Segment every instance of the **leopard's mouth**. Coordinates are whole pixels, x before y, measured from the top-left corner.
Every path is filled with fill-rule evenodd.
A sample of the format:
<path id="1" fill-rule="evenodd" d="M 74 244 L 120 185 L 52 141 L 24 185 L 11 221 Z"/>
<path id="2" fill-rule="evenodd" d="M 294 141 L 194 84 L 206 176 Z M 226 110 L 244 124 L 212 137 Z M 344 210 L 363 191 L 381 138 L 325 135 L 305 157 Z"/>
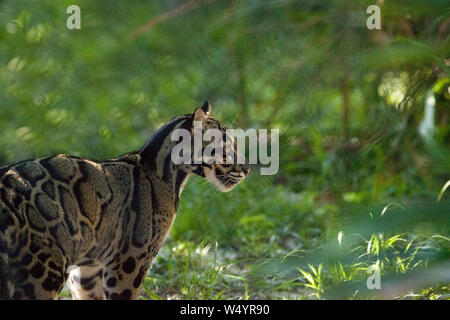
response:
<path id="1" fill-rule="evenodd" d="M 230 191 L 237 185 L 245 179 L 245 174 L 243 173 L 233 172 L 218 174 L 213 170 L 205 170 L 205 178 L 209 181 L 214 184 L 217 189 L 222 192 L 226 192 Z"/>
<path id="2" fill-rule="evenodd" d="M 227 191 L 229 191 L 245 179 L 245 176 L 237 176 L 230 174 L 226 174 L 222 176 L 216 176 L 223 188 L 227 189 Z"/>

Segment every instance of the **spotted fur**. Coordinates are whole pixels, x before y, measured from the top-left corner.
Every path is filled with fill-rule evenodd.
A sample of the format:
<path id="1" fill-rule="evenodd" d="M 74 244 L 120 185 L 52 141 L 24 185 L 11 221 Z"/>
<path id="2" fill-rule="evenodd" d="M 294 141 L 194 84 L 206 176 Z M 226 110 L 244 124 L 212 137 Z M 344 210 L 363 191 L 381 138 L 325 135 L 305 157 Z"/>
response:
<path id="1" fill-rule="evenodd" d="M 192 131 L 193 120 L 202 121 L 204 129 L 218 128 L 224 131 L 225 127 L 209 115 L 210 107 L 206 101 L 203 106 L 195 110 L 193 114 L 176 117 L 159 129 L 142 149 L 113 159 L 98 161 L 67 155 L 59 155 L 26 161 L 0 168 L 0 299 L 55 299 L 67 280 L 74 299 L 137 299 L 140 293 L 143 281 L 169 230 L 175 217 L 182 188 L 191 174 L 197 174 L 211 181 L 222 191 L 228 191 L 243 179 L 249 170 L 245 165 L 175 165 L 170 159 L 171 150 L 175 144 L 169 137 L 175 128 L 184 128 Z"/>

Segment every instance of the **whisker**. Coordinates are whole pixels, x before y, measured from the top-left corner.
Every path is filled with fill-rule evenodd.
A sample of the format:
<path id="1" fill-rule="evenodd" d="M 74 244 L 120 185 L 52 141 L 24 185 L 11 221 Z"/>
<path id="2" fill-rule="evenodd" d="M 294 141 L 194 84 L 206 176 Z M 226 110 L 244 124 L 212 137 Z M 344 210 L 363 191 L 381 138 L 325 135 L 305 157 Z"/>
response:
<path id="1" fill-rule="evenodd" d="M 205 193 L 207 193 L 212 189 L 216 187 L 216 185 L 214 185 L 202 194 L 204 195 L 203 196 L 207 194 Z"/>
<path id="2" fill-rule="evenodd" d="M 184 191 L 185 190 L 195 185 L 199 185 L 198 184 L 203 182 L 205 181 L 204 179 L 199 177 L 199 178 L 195 180 L 197 181 L 192 181 L 194 182 L 188 184 L 188 185 L 184 187 Z"/>
<path id="3" fill-rule="evenodd" d="M 233 120 L 229 126 L 231 127 L 236 119 L 237 119 L 237 117 L 239 113 L 239 110 Z"/>

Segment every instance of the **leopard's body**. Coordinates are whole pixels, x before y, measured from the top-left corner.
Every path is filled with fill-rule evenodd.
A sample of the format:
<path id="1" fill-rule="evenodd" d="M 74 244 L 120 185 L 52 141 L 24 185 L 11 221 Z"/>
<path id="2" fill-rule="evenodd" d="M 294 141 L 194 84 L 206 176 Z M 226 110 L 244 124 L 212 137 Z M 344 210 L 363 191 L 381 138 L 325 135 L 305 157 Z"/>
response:
<path id="1" fill-rule="evenodd" d="M 170 153 L 175 143 L 169 137 L 174 128 L 192 129 L 192 121 L 201 119 L 207 127 L 224 128 L 220 123 L 209 117 L 209 104 L 205 104 L 192 114 L 175 118 L 160 129 L 142 149 L 110 160 L 98 161 L 66 155 L 51 156 L 23 162 L 0 168 L 0 299 L 55 299 L 68 279 L 73 299 L 135 299 L 139 296 L 144 278 L 166 237 L 175 217 L 182 188 L 191 174 L 198 174 L 215 183 L 213 175 L 230 172 L 248 173 L 248 168 L 238 165 L 227 166 L 213 165 L 176 165 L 170 161 Z M 234 184 L 239 183 L 230 177 Z"/>

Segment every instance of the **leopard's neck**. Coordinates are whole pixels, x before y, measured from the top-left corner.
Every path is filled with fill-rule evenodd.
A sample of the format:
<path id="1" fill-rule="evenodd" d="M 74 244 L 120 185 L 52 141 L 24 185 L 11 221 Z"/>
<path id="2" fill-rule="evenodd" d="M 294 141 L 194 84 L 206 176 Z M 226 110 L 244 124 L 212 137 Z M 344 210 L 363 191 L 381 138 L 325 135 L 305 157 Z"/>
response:
<path id="1" fill-rule="evenodd" d="M 178 165 L 174 164 L 171 158 L 171 152 L 176 143 L 170 139 L 173 131 L 180 128 L 186 129 L 190 128 L 192 120 L 187 116 L 181 116 L 174 119 L 159 129 L 153 136 L 138 152 L 141 159 L 142 166 L 147 176 L 151 179 L 166 186 L 171 192 L 175 207 L 177 210 L 180 195 L 186 182 L 191 174 L 184 165 Z"/>

